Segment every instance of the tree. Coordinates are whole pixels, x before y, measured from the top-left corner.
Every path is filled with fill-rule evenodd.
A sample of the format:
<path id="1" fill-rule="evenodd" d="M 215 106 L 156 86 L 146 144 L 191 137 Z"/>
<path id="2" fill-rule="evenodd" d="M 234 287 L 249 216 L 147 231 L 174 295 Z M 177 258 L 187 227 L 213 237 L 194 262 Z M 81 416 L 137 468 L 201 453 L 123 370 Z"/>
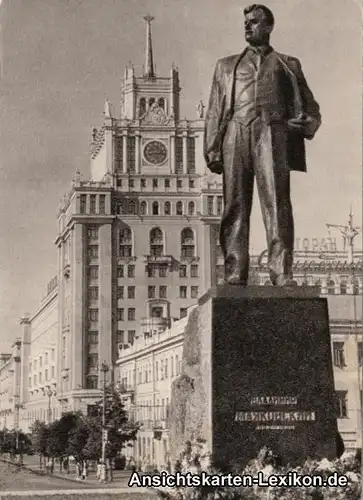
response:
<path id="1" fill-rule="evenodd" d="M 42 459 L 48 456 L 47 445 L 49 434 L 49 429 L 45 422 L 40 421 L 36 420 L 33 424 L 31 428 L 31 432 L 30 437 L 32 444 L 34 452 L 39 455 L 40 462 L 40 466 L 42 466 Z"/>
<path id="2" fill-rule="evenodd" d="M 108 440 L 106 448 L 106 457 L 110 459 L 114 459 L 124 446 L 128 442 L 136 439 L 136 435 L 139 428 L 138 424 L 133 423 L 128 421 L 128 415 L 125 409 L 119 394 L 112 385 L 105 388 L 105 413 L 106 427 L 108 431 Z M 84 449 L 85 456 L 92 459 L 100 459 L 102 454 L 102 413 L 103 399 L 95 403 L 94 416 L 87 417 L 90 433 Z"/>

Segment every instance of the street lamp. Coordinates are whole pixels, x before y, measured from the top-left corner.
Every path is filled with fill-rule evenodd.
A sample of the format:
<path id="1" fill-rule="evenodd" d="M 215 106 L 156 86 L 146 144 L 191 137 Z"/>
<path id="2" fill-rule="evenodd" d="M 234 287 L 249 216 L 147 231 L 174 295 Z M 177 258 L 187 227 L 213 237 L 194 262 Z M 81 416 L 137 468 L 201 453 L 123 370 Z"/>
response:
<path id="1" fill-rule="evenodd" d="M 102 454 L 100 476 L 100 482 L 107 482 L 108 478 L 106 462 L 106 449 L 108 437 L 108 432 L 106 426 L 106 375 L 109 370 L 109 367 L 104 361 L 101 366 L 101 371 L 103 374 L 103 393 L 102 416 Z"/>
<path id="2" fill-rule="evenodd" d="M 47 394 L 48 400 L 48 407 L 47 416 L 48 424 L 50 424 L 52 419 L 52 415 L 51 402 L 52 395 L 56 395 L 56 391 L 54 390 L 49 386 L 48 385 L 46 396 Z"/>

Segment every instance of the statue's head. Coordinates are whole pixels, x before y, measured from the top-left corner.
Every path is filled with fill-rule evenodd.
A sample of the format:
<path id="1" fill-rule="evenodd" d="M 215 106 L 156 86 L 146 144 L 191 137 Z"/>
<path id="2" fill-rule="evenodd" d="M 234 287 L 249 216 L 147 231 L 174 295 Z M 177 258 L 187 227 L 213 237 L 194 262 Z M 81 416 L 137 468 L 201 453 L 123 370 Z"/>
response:
<path id="1" fill-rule="evenodd" d="M 244 9 L 245 21 L 245 38 L 248 43 L 255 46 L 263 45 L 269 43 L 269 38 L 274 26 L 274 18 L 273 14 L 269 8 L 261 4 L 252 4 Z"/>

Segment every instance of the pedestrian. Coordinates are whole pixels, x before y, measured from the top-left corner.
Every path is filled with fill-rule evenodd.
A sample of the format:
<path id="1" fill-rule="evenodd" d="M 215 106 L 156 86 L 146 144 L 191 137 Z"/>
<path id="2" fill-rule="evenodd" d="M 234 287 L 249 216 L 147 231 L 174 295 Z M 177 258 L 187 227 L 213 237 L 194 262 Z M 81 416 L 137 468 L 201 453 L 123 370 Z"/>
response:
<path id="1" fill-rule="evenodd" d="M 96 477 L 97 481 L 100 481 L 101 477 L 101 471 L 102 465 L 100 460 L 97 464 L 97 468 Z"/>
<path id="2" fill-rule="evenodd" d="M 82 475 L 82 480 L 83 480 L 87 479 L 88 473 L 87 463 L 85 460 L 83 464 Z"/>

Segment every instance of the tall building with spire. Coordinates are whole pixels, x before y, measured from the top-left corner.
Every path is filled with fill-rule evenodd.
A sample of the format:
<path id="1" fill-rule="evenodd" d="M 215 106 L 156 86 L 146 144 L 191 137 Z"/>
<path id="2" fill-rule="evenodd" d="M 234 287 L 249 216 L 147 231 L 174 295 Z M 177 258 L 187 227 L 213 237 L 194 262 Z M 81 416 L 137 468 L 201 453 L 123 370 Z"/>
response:
<path id="1" fill-rule="evenodd" d="M 77 408 L 91 402 L 98 395 L 101 363 L 114 364 L 121 350 L 129 347 L 139 333 L 150 333 L 170 327 L 172 322 L 186 315 L 188 309 L 211 284 L 210 235 L 218 221 L 222 206 L 221 186 L 208 179 L 203 158 L 203 106 L 199 105 L 196 120 L 181 119 L 179 70 L 173 65 L 168 76 L 162 76 L 155 73 L 151 31 L 152 16 L 146 16 L 146 54 L 143 74 L 137 75 L 131 63 L 126 66 L 121 91 L 121 108 L 118 115 L 106 98 L 104 109 L 104 121 L 101 127 L 92 131 L 90 180 L 84 181 L 78 172 L 74 177 L 71 191 L 63 198 L 59 213 L 59 235 L 56 242 L 59 254 L 59 306 L 60 318 L 58 366 L 62 383 L 57 396 L 65 407 Z"/>

